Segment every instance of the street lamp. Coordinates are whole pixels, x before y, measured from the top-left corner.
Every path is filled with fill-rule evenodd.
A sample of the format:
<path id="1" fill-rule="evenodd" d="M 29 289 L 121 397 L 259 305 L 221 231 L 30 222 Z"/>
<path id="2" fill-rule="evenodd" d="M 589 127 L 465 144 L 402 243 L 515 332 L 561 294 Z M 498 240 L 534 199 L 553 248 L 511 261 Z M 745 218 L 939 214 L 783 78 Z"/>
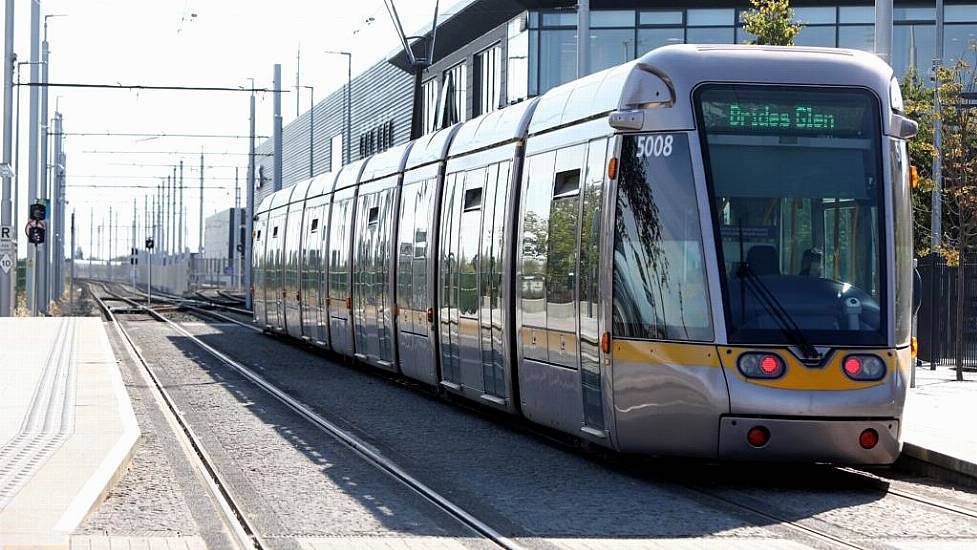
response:
<path id="1" fill-rule="evenodd" d="M 332 55 L 342 55 L 347 57 L 347 70 L 346 101 L 346 135 L 345 139 L 346 161 L 351 161 L 351 155 L 350 151 L 351 141 L 351 70 L 352 56 L 351 52 L 326 50 L 324 53 Z M 333 172 L 337 168 L 333 166 Z M 339 164 L 342 165 L 341 161 Z"/>

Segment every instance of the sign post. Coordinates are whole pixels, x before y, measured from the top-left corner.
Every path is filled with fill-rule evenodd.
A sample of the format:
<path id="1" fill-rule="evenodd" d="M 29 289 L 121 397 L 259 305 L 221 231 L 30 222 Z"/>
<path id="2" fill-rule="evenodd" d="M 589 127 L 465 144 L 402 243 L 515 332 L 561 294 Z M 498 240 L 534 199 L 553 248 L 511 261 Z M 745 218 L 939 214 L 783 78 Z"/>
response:
<path id="1" fill-rule="evenodd" d="M 14 239 L 14 232 L 12 226 L 3 224 L 0 228 L 0 270 L 5 276 L 9 274 L 11 269 L 15 266 L 16 250 L 16 242 Z"/>
<path id="2" fill-rule="evenodd" d="M 147 251 L 148 259 L 148 266 L 147 264 L 148 271 L 147 286 L 148 306 L 152 305 L 151 301 L 152 297 L 152 257 L 154 246 L 154 240 L 151 238 L 147 238 L 145 242 L 145 247 Z"/>

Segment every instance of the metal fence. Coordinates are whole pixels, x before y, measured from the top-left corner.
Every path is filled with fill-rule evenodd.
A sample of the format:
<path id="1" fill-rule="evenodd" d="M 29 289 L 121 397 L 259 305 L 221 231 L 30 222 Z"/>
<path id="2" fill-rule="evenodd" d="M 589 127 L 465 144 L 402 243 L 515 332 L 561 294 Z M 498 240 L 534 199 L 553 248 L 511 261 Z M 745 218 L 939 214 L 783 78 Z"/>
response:
<path id="1" fill-rule="evenodd" d="M 933 365 L 956 365 L 957 307 L 958 300 L 963 300 L 964 310 L 961 354 L 965 368 L 977 368 L 977 257 L 968 257 L 959 268 L 948 266 L 942 257 L 934 255 L 918 259 L 917 268 L 922 279 L 922 304 L 917 315 L 917 336 L 919 345 L 918 358 L 925 363 Z M 963 295 L 958 297 L 957 282 L 961 275 L 964 279 Z"/>

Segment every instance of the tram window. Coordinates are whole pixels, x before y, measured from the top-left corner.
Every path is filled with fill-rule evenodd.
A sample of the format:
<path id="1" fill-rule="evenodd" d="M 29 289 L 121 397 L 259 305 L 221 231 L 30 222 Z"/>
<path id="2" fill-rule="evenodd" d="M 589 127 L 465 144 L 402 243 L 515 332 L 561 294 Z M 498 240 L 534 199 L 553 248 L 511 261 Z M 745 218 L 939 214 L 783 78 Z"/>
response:
<path id="1" fill-rule="evenodd" d="M 625 337 L 678 340 L 711 340 L 713 336 L 697 202 L 689 152 L 688 136 L 684 134 L 653 134 L 638 136 L 626 136 L 623 141 L 615 228 L 613 286 L 613 326 L 615 335 Z"/>
<path id="2" fill-rule="evenodd" d="M 314 218 L 311 223 L 311 227 L 310 232 L 314 233 L 317 232 L 319 224 L 319 220 L 318 218 Z"/>
<path id="3" fill-rule="evenodd" d="M 278 226 L 275 226 L 274 225 L 272 238 L 277 238 L 278 234 Z"/>
<path id="4" fill-rule="evenodd" d="M 482 205 L 482 187 L 466 189 L 464 199 L 464 211 L 479 210 Z"/>
<path id="5" fill-rule="evenodd" d="M 370 207 L 368 214 L 368 224 L 373 225 L 377 224 L 379 219 L 379 207 Z"/>
<path id="6" fill-rule="evenodd" d="M 563 198 L 579 194 L 580 169 L 558 172 L 555 177 L 553 195 L 554 199 Z"/>
<path id="7" fill-rule="evenodd" d="M 527 169 L 525 173 L 526 185 L 524 194 L 521 239 L 522 243 L 521 258 L 522 263 L 521 304 L 524 325 L 535 327 L 546 327 L 545 300 L 546 296 L 545 281 L 547 254 L 547 240 L 550 212 L 551 184 L 556 152 L 548 152 L 531 157 L 528 161 Z"/>
<path id="8" fill-rule="evenodd" d="M 880 166 L 878 100 L 865 90 L 718 85 L 700 89 L 697 104 L 715 222 L 721 275 L 724 279 L 724 304 L 730 341 L 741 343 L 782 343 L 786 339 L 778 324 L 786 316 L 816 345 L 877 345 L 885 341 L 884 289 L 883 205 Z M 782 307 L 773 310 L 758 293 L 765 289 Z"/>
<path id="9" fill-rule="evenodd" d="M 262 232 L 260 229 L 257 231 L 256 240 L 260 241 L 261 240 Z"/>

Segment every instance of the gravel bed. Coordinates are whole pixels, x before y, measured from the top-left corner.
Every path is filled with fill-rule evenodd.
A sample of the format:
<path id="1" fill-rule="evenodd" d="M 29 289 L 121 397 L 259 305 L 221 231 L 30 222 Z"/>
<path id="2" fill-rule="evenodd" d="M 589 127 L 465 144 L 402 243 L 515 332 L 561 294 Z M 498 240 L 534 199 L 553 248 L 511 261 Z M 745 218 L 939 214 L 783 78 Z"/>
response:
<path id="1" fill-rule="evenodd" d="M 258 530 L 276 548 L 298 549 L 297 537 L 389 537 L 430 536 L 454 538 L 471 547 L 483 547 L 485 543 L 435 507 L 380 472 L 200 350 L 198 346 L 160 323 L 129 323 L 128 328 L 141 349 L 152 350 L 151 366 L 177 403 Z M 198 321 L 188 328 L 209 328 Z"/>

